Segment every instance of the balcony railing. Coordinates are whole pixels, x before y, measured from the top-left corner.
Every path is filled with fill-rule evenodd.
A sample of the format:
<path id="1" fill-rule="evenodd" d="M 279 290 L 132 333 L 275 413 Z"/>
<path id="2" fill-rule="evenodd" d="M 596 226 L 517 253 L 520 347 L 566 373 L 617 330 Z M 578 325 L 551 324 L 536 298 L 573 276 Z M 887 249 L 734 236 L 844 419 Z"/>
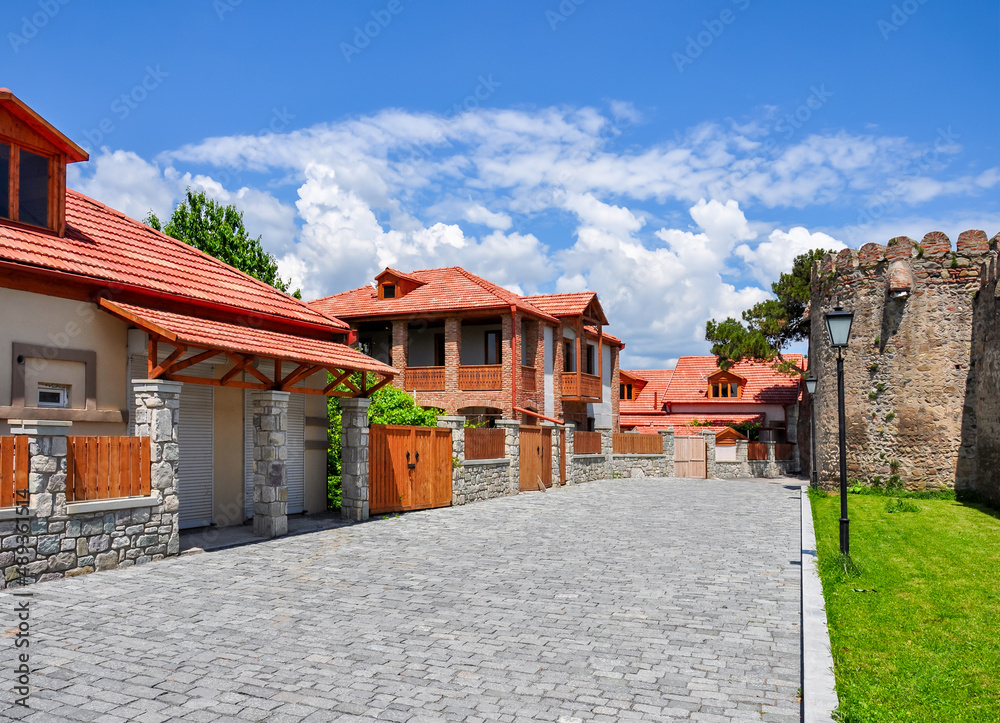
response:
<path id="1" fill-rule="evenodd" d="M 580 376 L 580 386 L 578 387 L 578 377 L 576 372 L 562 373 L 562 396 L 565 398 L 581 398 L 589 400 L 600 401 L 602 398 L 602 386 L 600 376 L 585 373 Z"/>
<path id="2" fill-rule="evenodd" d="M 487 391 L 502 390 L 502 365 L 469 365 L 459 367 L 459 388 L 463 391 Z"/>
<path id="3" fill-rule="evenodd" d="M 536 368 L 522 365 L 522 388 L 525 393 L 535 393 L 537 390 L 537 383 Z"/>
<path id="4" fill-rule="evenodd" d="M 445 390 L 445 366 L 431 367 L 405 367 L 405 388 L 410 391 L 414 390 L 421 391 L 441 391 Z"/>

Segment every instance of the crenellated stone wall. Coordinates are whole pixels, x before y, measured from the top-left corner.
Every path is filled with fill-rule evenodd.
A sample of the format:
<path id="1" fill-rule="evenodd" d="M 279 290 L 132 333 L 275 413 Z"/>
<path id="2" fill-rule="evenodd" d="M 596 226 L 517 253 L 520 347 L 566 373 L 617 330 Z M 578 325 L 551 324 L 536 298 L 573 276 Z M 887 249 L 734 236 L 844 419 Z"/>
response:
<path id="1" fill-rule="evenodd" d="M 906 237 L 893 238 L 887 245 L 870 244 L 828 256 L 814 269 L 810 310 L 813 320 L 810 343 L 810 365 L 819 382 L 812 406 L 816 416 L 817 464 L 820 484 L 829 487 L 839 483 L 836 357 L 825 328 L 824 314 L 839 304 L 855 313 L 849 346 L 844 351 L 848 479 L 883 485 L 898 474 L 898 481 L 909 489 L 948 488 L 954 486 L 962 431 L 973 327 L 973 299 L 980 286 L 979 269 L 990 256 L 990 245 L 983 231 L 965 231 L 959 236 L 955 248 L 942 232 L 929 233 L 918 243 Z"/>

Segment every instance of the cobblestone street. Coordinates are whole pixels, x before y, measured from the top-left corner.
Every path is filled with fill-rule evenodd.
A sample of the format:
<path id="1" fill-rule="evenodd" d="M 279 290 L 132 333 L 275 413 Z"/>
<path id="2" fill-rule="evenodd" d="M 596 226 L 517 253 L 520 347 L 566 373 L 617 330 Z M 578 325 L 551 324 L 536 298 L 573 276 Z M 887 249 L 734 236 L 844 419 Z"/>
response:
<path id="1" fill-rule="evenodd" d="M 37 585 L 31 603 L 31 709 L 7 708 L 4 717 L 29 721 L 365 721 L 798 721 L 800 673 L 799 491 L 797 481 L 624 479 L 605 481 L 395 517 L 300 536 Z M 3 707 L 10 705 L 15 666 L 13 597 L 1 595 L 7 641 L 2 643 Z"/>

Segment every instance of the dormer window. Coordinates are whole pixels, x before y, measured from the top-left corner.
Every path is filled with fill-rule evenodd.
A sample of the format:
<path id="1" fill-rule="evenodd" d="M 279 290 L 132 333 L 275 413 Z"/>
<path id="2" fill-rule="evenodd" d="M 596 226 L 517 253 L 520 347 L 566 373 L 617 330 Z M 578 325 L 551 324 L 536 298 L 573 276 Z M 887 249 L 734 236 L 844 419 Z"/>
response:
<path id="1" fill-rule="evenodd" d="M 742 398 L 743 390 L 746 380 L 745 378 L 730 372 L 725 372 L 720 370 L 708 377 L 708 382 L 707 397 L 714 399 L 737 399 Z"/>
<path id="2" fill-rule="evenodd" d="M 387 268 L 375 278 L 379 300 L 400 299 L 419 287 L 424 286 L 426 282 L 410 275 L 390 268 Z"/>
<path id="3" fill-rule="evenodd" d="M 620 400 L 633 400 L 633 385 L 624 383 L 620 385 Z"/>
<path id="4" fill-rule="evenodd" d="M 0 216 L 21 223 L 46 228 L 52 228 L 51 220 L 53 215 L 50 206 L 50 182 L 53 159 L 27 149 L 5 139 L 0 142 L 0 174 L 4 182 L 0 182 L 4 189 L 0 193 Z"/>
<path id="5" fill-rule="evenodd" d="M 382 299 L 394 299 L 396 296 L 396 284 L 383 284 L 381 288 L 382 292 Z"/>

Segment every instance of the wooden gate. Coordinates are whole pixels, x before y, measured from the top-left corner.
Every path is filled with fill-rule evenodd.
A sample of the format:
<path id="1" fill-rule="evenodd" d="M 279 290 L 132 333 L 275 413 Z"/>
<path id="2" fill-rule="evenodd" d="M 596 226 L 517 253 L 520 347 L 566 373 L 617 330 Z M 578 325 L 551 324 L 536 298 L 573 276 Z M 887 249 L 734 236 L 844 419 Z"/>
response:
<path id="1" fill-rule="evenodd" d="M 707 447 L 706 440 L 700 436 L 675 436 L 675 476 L 690 478 L 707 478 Z"/>
<path id="2" fill-rule="evenodd" d="M 373 425 L 369 432 L 369 514 L 416 510 L 450 506 L 452 499 L 452 441 L 451 430 L 443 428 L 384 425 Z"/>
<path id="3" fill-rule="evenodd" d="M 29 501 L 28 487 L 29 469 L 29 445 L 27 436 L 10 436 L 0 438 L 0 508 L 28 506 Z"/>
<path id="4" fill-rule="evenodd" d="M 541 480 L 545 487 L 552 487 L 552 453 L 551 428 L 531 427 L 521 427 L 519 435 L 519 475 L 521 491 L 538 491 L 537 479 Z"/>

